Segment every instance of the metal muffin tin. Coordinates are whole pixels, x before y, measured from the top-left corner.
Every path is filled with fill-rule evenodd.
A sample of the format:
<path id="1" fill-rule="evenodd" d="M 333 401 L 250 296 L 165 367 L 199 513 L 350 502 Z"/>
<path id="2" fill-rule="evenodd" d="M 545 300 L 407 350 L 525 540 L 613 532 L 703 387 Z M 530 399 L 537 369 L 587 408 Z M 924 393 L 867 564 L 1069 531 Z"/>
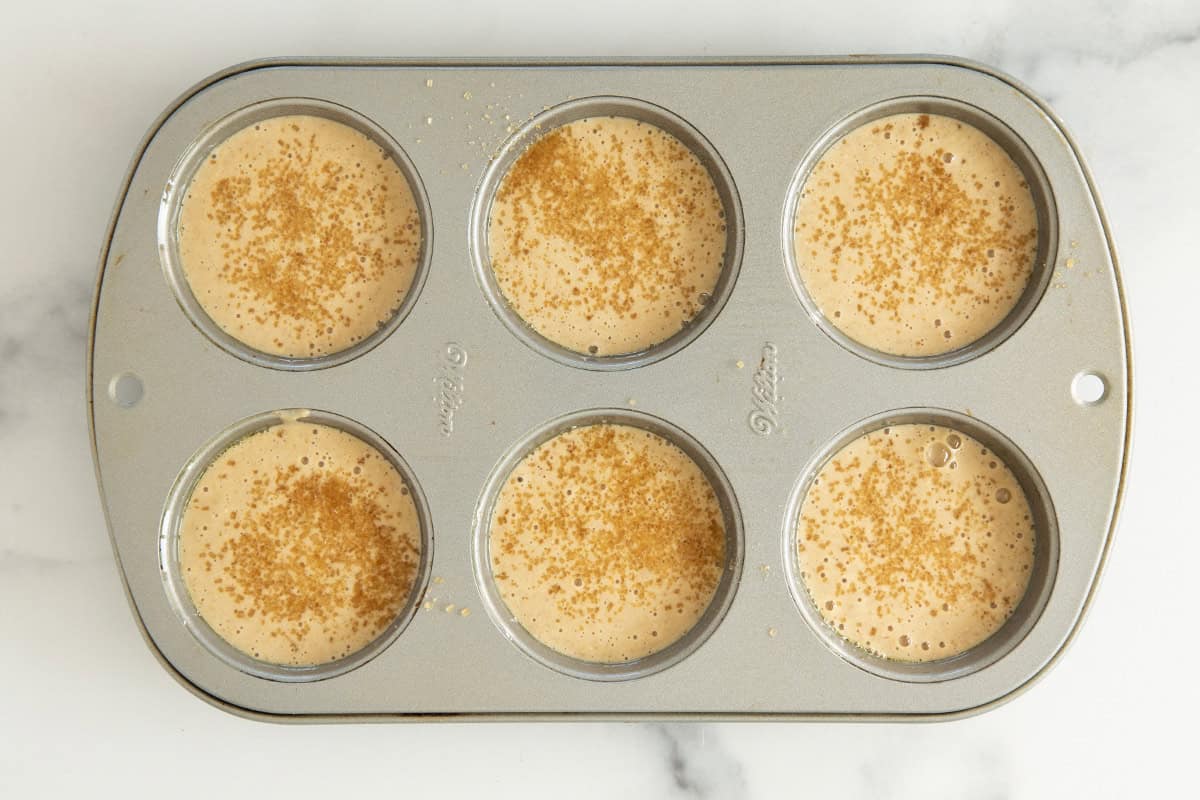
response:
<path id="1" fill-rule="evenodd" d="M 156 656 L 192 692 L 233 713 L 275 720 L 600 718 L 927 719 L 974 714 L 1014 696 L 1047 670 L 1076 632 L 1099 580 L 1124 486 L 1131 418 L 1131 361 L 1124 299 L 1106 219 L 1078 150 L 1049 109 L 1013 80 L 981 65 L 939 57 L 629 61 L 271 60 L 234 67 L 199 84 L 165 111 L 139 149 L 123 185 L 101 256 L 89 347 L 87 392 L 94 458 L 113 546 L 136 618 Z M 405 615 L 361 656 L 330 670 L 284 676 L 243 663 L 207 636 L 172 571 L 174 521 L 187 487 L 217 447 L 281 411 L 299 408 L 383 442 L 415 488 L 427 529 L 424 575 Z M 359 125 L 398 156 L 423 212 L 424 258 L 408 300 L 390 325 L 350 353 L 309 364 L 261 358 L 215 333 L 179 278 L 171 241 L 176 203 L 191 168 L 235 121 L 279 109 L 322 112 Z M 997 331 L 962 351 L 927 360 L 894 360 L 847 342 L 822 320 L 794 275 L 791 224 L 796 190 L 822 150 L 853 124 L 895 110 L 946 112 L 978 125 L 1006 146 L 1029 178 L 1041 213 L 1040 261 L 1026 296 Z M 715 480 L 732 541 L 725 587 L 694 632 L 659 658 L 613 670 L 567 663 L 539 649 L 507 616 L 487 573 L 485 523 L 495 488 L 518 457 L 556 430 L 594 418 L 632 422 L 675 438 Z M 866 657 L 825 629 L 794 574 L 794 521 L 806 482 L 838 445 L 883 423 L 919 420 L 947 423 L 990 443 L 1014 469 L 1036 509 L 1039 539 L 1032 587 L 1014 616 L 990 641 L 956 659 L 915 667 Z M 486 273 L 486 223 L 491 191 L 528 138 L 556 121 L 613 113 L 643 117 L 681 137 L 713 173 L 732 226 L 725 275 L 698 321 L 657 349 L 614 359 L 592 359 L 555 348 L 516 321 Z"/>

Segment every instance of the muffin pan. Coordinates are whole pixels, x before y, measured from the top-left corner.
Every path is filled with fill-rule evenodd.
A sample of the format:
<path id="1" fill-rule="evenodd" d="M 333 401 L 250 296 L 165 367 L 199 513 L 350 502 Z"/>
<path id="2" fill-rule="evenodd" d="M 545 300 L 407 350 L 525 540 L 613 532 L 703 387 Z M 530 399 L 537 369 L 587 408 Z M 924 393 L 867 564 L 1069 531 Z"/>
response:
<path id="1" fill-rule="evenodd" d="M 234 713 L 278 720 L 597 718 L 926 719 L 973 714 L 1013 697 L 1046 671 L 1078 630 L 1106 557 L 1125 479 L 1131 406 L 1128 327 L 1115 254 L 1091 179 L 1073 143 L 1048 108 L 1014 81 L 985 67 L 949 58 L 858 58 L 670 61 L 536 61 L 281 60 L 251 63 L 214 76 L 186 93 L 153 125 L 125 180 L 101 255 L 89 346 L 87 391 L 94 457 L 113 546 L 138 624 L 163 665 L 195 694 Z M 377 445 L 414 486 L 426 541 L 418 592 L 393 626 L 366 650 L 332 668 L 281 674 L 228 651 L 191 609 L 174 558 L 176 524 L 190 484 L 227 443 L 300 408 Z M 1039 252 L 1027 293 L 997 330 L 967 348 L 931 359 L 895 359 L 856 346 L 823 321 L 795 276 L 792 228 L 796 192 L 823 149 L 858 122 L 912 109 L 955 116 L 984 130 L 1008 150 L 1029 181 L 1039 208 Z M 412 290 L 390 323 L 349 351 L 310 361 L 267 358 L 246 350 L 206 319 L 182 279 L 173 240 L 180 194 L 199 159 L 241 124 L 282 113 L 315 113 L 357 126 L 394 156 L 413 188 L 422 214 L 423 254 Z M 795 526 L 805 486 L 832 452 L 859 433 L 906 420 L 948 424 L 990 444 L 1016 473 L 1033 507 L 1038 538 L 1031 588 L 1011 618 L 992 638 L 956 659 L 913 665 L 867 657 L 823 626 L 795 572 Z M 564 429 L 598 420 L 638 425 L 670 439 L 696 460 L 715 486 L 726 521 L 727 570 L 708 613 L 677 645 L 618 670 L 571 662 L 540 646 L 510 620 L 488 572 L 486 523 L 495 493 L 511 466 L 540 442 Z M 522 326 L 490 278 L 485 234 L 492 191 L 536 132 L 575 118 L 615 114 L 651 121 L 687 143 L 714 177 L 730 226 L 723 278 L 696 321 L 646 353 L 598 359 L 560 349 Z"/>

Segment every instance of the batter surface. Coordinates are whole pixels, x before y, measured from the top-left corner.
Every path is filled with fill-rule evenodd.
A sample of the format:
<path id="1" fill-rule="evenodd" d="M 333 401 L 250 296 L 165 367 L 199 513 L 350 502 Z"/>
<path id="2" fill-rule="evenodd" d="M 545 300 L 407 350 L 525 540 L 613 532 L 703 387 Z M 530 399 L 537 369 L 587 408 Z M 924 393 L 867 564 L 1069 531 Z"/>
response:
<path id="1" fill-rule="evenodd" d="M 268 663 L 296 666 L 318 665 L 345 657 L 368 645 L 391 624 L 407 602 L 417 578 L 422 539 L 418 514 L 407 484 L 392 464 L 372 446 L 343 430 L 303 421 L 290 421 L 275 425 L 236 442 L 211 464 L 194 487 L 179 528 L 178 552 L 184 583 L 198 613 L 216 633 L 242 652 Z"/>
<path id="2" fill-rule="evenodd" d="M 202 308 L 222 330 L 250 347 L 272 355 L 300 358 L 338 353 L 369 336 L 391 319 L 411 289 L 421 251 L 420 218 L 412 189 L 396 162 L 377 144 L 355 128 L 322 117 L 299 115 L 267 119 L 239 130 L 215 148 L 191 179 L 181 206 L 178 231 L 179 252 L 186 280 Z"/>
<path id="3" fill-rule="evenodd" d="M 800 276 L 814 303 L 832 325 L 862 345 L 892 355 L 911 357 L 940 355 L 975 342 L 1002 322 L 1016 305 L 1029 282 L 1037 250 L 1038 228 L 1035 201 L 1021 171 L 1004 149 L 973 126 L 950 117 L 926 114 L 902 114 L 882 118 L 851 131 L 822 156 L 805 183 L 797 204 L 794 245 Z"/>
<path id="4" fill-rule="evenodd" d="M 624 117 L 595 117 L 568 123 L 541 136 L 518 158 L 500 184 L 493 203 L 489 225 L 490 264 L 506 301 L 529 326 L 546 338 L 576 352 L 602 356 L 640 352 L 675 335 L 709 303 L 724 264 L 727 237 L 725 211 L 711 176 L 692 151 L 674 136 L 648 123 Z"/>
<path id="5" fill-rule="evenodd" d="M 908 424 L 888 427 L 862 436 L 838 451 L 820 471 L 803 500 L 797 532 L 798 562 L 804 584 L 822 618 L 844 638 L 875 655 L 902 661 L 921 662 L 950 657 L 971 649 L 1000 629 L 1024 596 L 1033 567 L 1035 535 L 1029 503 L 1015 476 L 999 457 L 970 436 L 943 426 Z"/>
<path id="6" fill-rule="evenodd" d="M 724 518 L 713 488 L 697 464 L 679 448 L 654 433 L 626 425 L 600 424 L 570 430 L 538 446 L 511 472 L 497 498 L 491 521 L 489 548 L 493 574 L 503 600 L 518 622 L 538 640 L 565 655 L 593 662 L 616 663 L 637 659 L 664 649 L 688 632 L 708 608 L 726 565 Z"/>

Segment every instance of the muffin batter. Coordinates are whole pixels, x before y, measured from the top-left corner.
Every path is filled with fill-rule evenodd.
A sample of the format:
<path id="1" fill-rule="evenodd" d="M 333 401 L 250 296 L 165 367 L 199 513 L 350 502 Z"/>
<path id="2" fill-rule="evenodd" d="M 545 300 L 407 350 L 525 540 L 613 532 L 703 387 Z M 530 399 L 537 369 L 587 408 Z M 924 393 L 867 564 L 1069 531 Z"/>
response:
<path id="1" fill-rule="evenodd" d="M 179 253 L 186 280 L 202 308 L 222 330 L 252 348 L 278 357 L 311 358 L 339 352 L 366 338 L 390 320 L 409 292 L 421 252 L 420 218 L 413 191 L 398 165 L 380 146 L 353 127 L 317 116 L 284 116 L 261 121 L 238 131 L 214 149 L 192 178 L 181 205 L 178 233 Z"/>
<path id="2" fill-rule="evenodd" d="M 350 655 L 372 642 L 393 622 L 410 597 L 417 577 L 422 545 L 420 523 L 408 486 L 393 465 L 371 445 L 340 429 L 302 421 L 286 421 L 246 437 L 227 449 L 207 468 L 192 491 L 179 528 L 178 554 L 185 585 L 197 612 L 217 634 L 244 653 L 267 663 L 295 666 L 323 664 Z"/>
<path id="3" fill-rule="evenodd" d="M 936 356 L 974 343 L 1002 322 L 1016 305 L 1029 282 L 1038 245 L 1037 213 L 1032 194 L 1020 169 L 1000 146 L 978 129 L 950 117 L 926 114 L 900 114 L 880 119 L 857 128 L 828 149 L 807 179 L 797 204 L 794 245 L 800 276 L 815 305 L 832 325 L 863 346 L 888 354 L 909 357 Z"/>
<path id="4" fill-rule="evenodd" d="M 674 136 L 648 123 L 624 117 L 596 117 L 571 122 L 542 135 L 516 161 L 497 189 L 488 226 L 491 267 L 507 303 L 538 334 L 576 352 L 604 357 L 643 351 L 679 333 L 708 303 L 723 267 L 727 240 L 725 212 L 712 177 L 694 154 Z"/>
<path id="5" fill-rule="evenodd" d="M 631 661 L 664 649 L 687 633 L 706 611 L 725 569 L 725 527 L 720 505 L 709 481 L 693 460 L 677 447 L 654 433 L 626 425 L 598 424 L 567 431 L 537 447 L 514 468 L 497 497 L 492 515 L 489 544 L 492 571 L 503 601 L 520 624 L 537 639 L 562 654 L 593 662 L 612 663 Z"/>
<path id="6" fill-rule="evenodd" d="M 803 500 L 797 532 L 799 569 L 813 603 L 826 622 L 851 643 L 884 658 L 913 662 L 933 661 L 963 653 L 990 637 L 1008 618 L 1024 596 L 1033 566 L 1035 534 L 1028 500 L 1011 470 L 993 453 L 970 436 L 943 426 L 908 424 L 888 427 L 862 436 L 839 451 L 821 469 Z"/>

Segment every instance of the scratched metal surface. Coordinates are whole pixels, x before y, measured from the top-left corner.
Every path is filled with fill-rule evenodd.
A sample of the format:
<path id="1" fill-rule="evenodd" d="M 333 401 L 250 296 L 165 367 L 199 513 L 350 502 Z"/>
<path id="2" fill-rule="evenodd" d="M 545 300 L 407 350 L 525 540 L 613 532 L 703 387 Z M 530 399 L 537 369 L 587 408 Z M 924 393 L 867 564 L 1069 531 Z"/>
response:
<path id="1" fill-rule="evenodd" d="M 155 124 L 132 166 L 102 252 L 88 365 L 88 395 L 97 473 L 114 548 L 138 624 L 163 664 L 195 693 L 232 712 L 283 720 L 644 717 L 921 719 L 978 712 L 1016 694 L 1053 662 L 1079 626 L 1107 552 L 1124 479 L 1131 397 L 1127 325 L 1112 245 L 1090 178 L 1069 138 L 1047 109 L 1010 80 L 977 66 L 940 58 L 634 62 L 272 61 L 235 68 L 191 90 Z M 354 109 L 399 143 L 423 185 L 429 212 L 429 261 L 424 283 L 398 327 L 350 361 L 318 370 L 275 369 L 234 356 L 191 323 L 167 278 L 158 226 L 176 169 L 210 126 L 241 108 L 275 98 L 313 98 Z M 366 663 L 322 681 L 276 681 L 238 668 L 204 645 L 169 587 L 165 516 L 172 488 L 196 453 L 236 424 L 258 413 L 307 407 L 343 416 L 375 432 L 404 458 L 427 501 L 432 547 L 426 596 L 437 607 L 418 611 L 394 640 Z M 566 363 L 514 334 L 479 275 L 476 195 L 513 131 L 548 107 L 592 96 L 633 98 L 668 110 L 700 133 L 727 170 L 740 200 L 741 260 L 722 307 L 674 352 L 605 370 Z M 1029 149 L 1052 204 L 1045 274 L 1023 318 L 971 359 L 905 366 L 851 352 L 814 321 L 789 274 L 789 202 L 802 168 L 842 122 L 881 102 L 913 96 L 950 98 L 999 120 Z M 478 561 L 477 528 L 496 469 L 555 420 L 590 408 L 635 411 L 685 431 L 725 474 L 740 518 L 740 564 L 732 564 L 728 608 L 671 664 L 621 680 L 596 680 L 539 662 L 510 639 Z M 969 662 L 907 675 L 855 659 L 812 620 L 788 570 L 791 522 L 805 477 L 840 436 L 897 413 L 974 425 L 1023 463 L 1034 494 L 1045 499 L 1044 580 L 999 647 Z M 1079 404 L 1071 395 L 1072 378 L 1085 370 L 1103 376 L 1108 395 L 1096 405 Z M 114 401 L 115 384 L 122 375 L 135 375 L 145 391 L 132 406 Z"/>

